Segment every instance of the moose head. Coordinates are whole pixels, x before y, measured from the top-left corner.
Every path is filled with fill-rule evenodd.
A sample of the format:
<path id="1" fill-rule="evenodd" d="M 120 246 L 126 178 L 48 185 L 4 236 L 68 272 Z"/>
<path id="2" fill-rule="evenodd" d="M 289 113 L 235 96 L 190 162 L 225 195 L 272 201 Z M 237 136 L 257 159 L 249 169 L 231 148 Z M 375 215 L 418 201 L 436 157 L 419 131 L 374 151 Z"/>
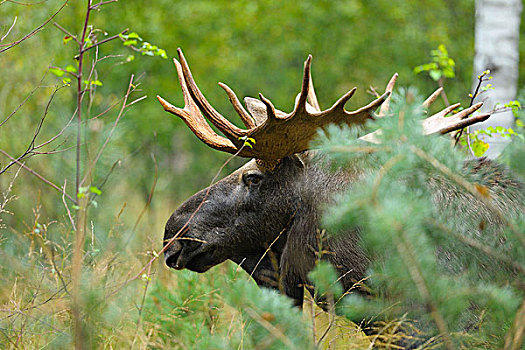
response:
<path id="1" fill-rule="evenodd" d="M 240 265 L 259 285 L 278 289 L 290 296 L 300 305 L 303 298 L 303 287 L 309 287 L 307 274 L 314 267 L 320 247 L 329 252 L 322 257 L 331 262 L 341 275 L 341 281 L 345 289 L 355 287 L 363 277 L 369 260 L 358 246 L 359 228 L 354 228 L 336 238 L 325 239 L 319 225 L 322 206 L 331 201 L 334 194 L 348 187 L 359 174 L 359 169 L 345 169 L 334 173 L 327 170 L 308 153 L 309 144 L 319 129 L 331 124 L 357 126 L 364 124 L 368 120 L 387 115 L 389 99 L 397 77 L 396 73 L 387 85 L 386 92 L 368 104 L 354 111 L 345 110 L 345 105 L 355 92 L 355 88 L 347 92 L 328 109 L 321 110 L 315 94 L 310 72 L 312 56 L 305 61 L 301 89 L 291 114 L 280 111 L 260 93 L 260 100 L 249 98 L 245 99 L 248 111 L 242 106 L 235 93 L 225 84 L 220 84 L 247 129 L 237 127 L 216 111 L 205 98 L 197 86 L 182 51 L 178 49 L 180 61 L 174 60 L 185 102 L 184 108 L 175 107 L 162 98 L 157 97 L 165 110 L 181 118 L 198 138 L 212 148 L 251 160 L 228 176 L 186 200 L 171 216 L 165 227 L 164 244 L 165 261 L 169 267 L 203 272 L 229 259 Z M 480 107 L 481 102 L 450 117 L 444 118 L 460 104 L 449 107 L 423 121 L 424 134 L 447 133 L 487 119 L 488 115 L 469 116 Z M 439 89 L 426 100 L 423 107 L 428 107 L 439 95 Z M 375 132 L 362 137 L 367 141 L 376 142 Z M 218 135 L 207 122 L 211 122 L 224 136 Z"/>

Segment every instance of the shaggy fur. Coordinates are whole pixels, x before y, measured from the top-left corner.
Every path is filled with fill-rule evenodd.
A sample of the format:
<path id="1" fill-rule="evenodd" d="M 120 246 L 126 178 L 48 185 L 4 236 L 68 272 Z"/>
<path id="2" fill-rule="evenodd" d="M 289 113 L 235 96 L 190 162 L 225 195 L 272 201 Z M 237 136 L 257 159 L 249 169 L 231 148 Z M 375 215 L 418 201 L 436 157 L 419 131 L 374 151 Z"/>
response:
<path id="1" fill-rule="evenodd" d="M 335 194 L 344 190 L 359 177 L 359 173 L 346 171 L 330 172 L 321 160 L 306 160 L 296 155 L 285 158 L 273 171 L 261 169 L 253 160 L 212 186 L 199 192 L 190 198 L 173 213 L 166 225 L 164 240 L 165 244 L 178 234 L 177 238 L 165 253 L 166 263 L 169 267 L 203 272 L 228 259 L 234 261 L 250 274 L 260 286 L 279 289 L 295 300 L 297 305 L 301 305 L 303 300 L 303 286 L 310 287 L 307 276 L 314 266 L 320 250 L 327 251 L 321 258 L 331 262 L 339 272 L 344 289 L 348 290 L 364 277 L 369 260 L 358 245 L 360 231 L 356 228 L 334 238 L 324 239 L 320 226 L 321 208 L 332 201 Z M 496 207 L 506 212 L 519 212 L 524 210 L 524 187 L 507 175 L 503 167 L 487 160 L 479 160 L 466 166 L 466 171 L 488 189 Z M 497 227 L 499 223 L 486 207 L 469 194 L 439 178 L 428 181 L 439 211 L 445 215 L 454 215 L 459 212 L 478 222 L 485 222 L 486 226 Z M 178 233 L 185 225 L 187 229 L 182 236 Z M 449 259 L 451 255 L 443 254 L 443 260 Z"/>

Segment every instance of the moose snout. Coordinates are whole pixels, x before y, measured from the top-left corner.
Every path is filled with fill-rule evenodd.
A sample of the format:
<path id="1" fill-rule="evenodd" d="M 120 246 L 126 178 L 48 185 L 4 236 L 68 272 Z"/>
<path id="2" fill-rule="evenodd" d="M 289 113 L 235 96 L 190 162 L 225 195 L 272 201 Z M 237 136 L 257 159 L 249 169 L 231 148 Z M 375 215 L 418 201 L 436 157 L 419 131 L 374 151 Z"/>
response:
<path id="1" fill-rule="evenodd" d="M 175 240 L 171 246 L 165 251 L 165 262 L 167 266 L 173 268 L 178 269 L 182 269 L 178 266 L 177 262 L 182 250 L 182 244 L 177 240 Z"/>
<path id="2" fill-rule="evenodd" d="M 202 244 L 191 240 L 186 240 L 182 239 L 175 239 L 165 253 L 165 262 L 167 266 L 175 269 L 180 270 L 184 268 L 189 260 L 193 257 L 198 249 Z"/>

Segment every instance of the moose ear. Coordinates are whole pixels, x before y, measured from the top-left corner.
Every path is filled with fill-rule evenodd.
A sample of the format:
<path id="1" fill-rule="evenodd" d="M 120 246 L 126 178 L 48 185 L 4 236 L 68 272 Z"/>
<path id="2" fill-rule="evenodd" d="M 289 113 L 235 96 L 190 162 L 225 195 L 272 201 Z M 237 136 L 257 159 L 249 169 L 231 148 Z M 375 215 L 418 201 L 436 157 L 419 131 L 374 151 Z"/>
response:
<path id="1" fill-rule="evenodd" d="M 244 102 L 245 100 L 246 107 L 250 113 L 255 122 L 255 125 L 258 126 L 264 123 L 267 119 L 267 107 L 263 102 L 258 99 L 250 97 L 245 97 Z M 275 114 L 283 118 L 286 116 L 286 113 L 275 108 Z"/>
<path id="2" fill-rule="evenodd" d="M 260 100 L 250 97 L 245 97 L 245 99 L 244 100 L 247 108 L 255 122 L 256 126 L 263 124 L 266 121 L 267 117 L 266 107 Z"/>

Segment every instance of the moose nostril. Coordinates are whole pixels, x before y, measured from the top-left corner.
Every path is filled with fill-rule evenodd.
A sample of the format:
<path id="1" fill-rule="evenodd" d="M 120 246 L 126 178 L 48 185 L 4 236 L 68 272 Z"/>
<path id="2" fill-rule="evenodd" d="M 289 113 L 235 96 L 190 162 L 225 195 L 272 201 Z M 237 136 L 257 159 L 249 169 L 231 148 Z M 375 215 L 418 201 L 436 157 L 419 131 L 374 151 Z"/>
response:
<path id="1" fill-rule="evenodd" d="M 181 250 L 179 250 L 175 252 L 168 250 L 165 254 L 165 262 L 167 266 L 172 268 L 179 269 L 181 268 L 177 265 L 177 262 L 181 252 Z"/>

